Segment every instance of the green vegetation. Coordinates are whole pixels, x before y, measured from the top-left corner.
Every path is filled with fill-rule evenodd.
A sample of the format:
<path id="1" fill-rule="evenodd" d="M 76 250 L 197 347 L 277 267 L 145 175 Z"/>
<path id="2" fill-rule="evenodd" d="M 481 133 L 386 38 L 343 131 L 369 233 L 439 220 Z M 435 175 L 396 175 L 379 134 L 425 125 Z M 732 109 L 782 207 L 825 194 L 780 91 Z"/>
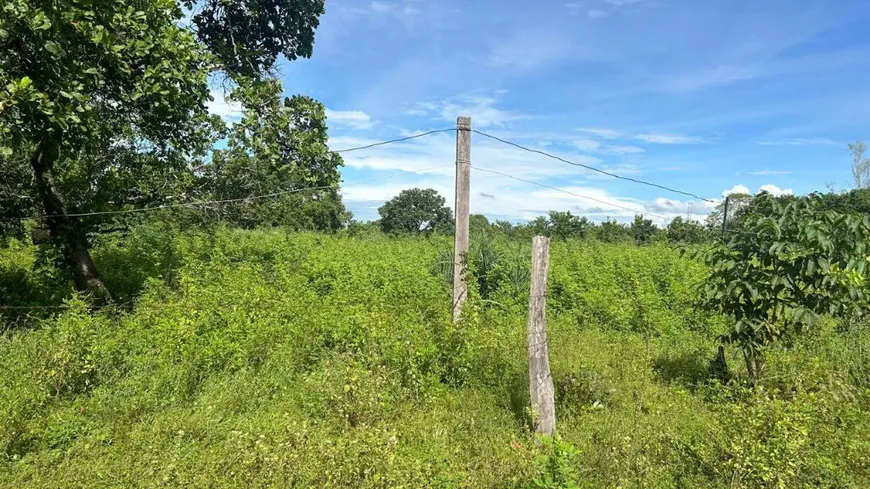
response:
<path id="1" fill-rule="evenodd" d="M 324 106 L 307 96 L 286 97 L 274 71 L 277 58 L 310 57 L 324 0 L 97 0 L 66 2 L 7 0 L 0 12 L 0 395 L 0 487 L 222 487 L 864 488 L 870 486 L 870 339 L 868 327 L 870 168 L 862 142 L 851 145 L 856 191 L 803 198 L 739 195 L 714 210 L 705 225 L 676 218 L 663 230 L 640 214 L 628 225 L 554 211 L 523 225 L 471 216 L 470 297 L 460 322 L 451 321 L 452 213 L 435 189 L 406 190 L 380 208 L 378 223 L 352 222 L 339 194 L 341 157 L 329 150 Z M 530 433 L 525 325 L 529 283 L 529 237 L 539 234 L 554 237 L 548 299 L 550 349 L 557 400 L 558 437 L 534 440 Z M 212 87 L 219 83 L 243 109 L 241 118 L 229 127 L 206 109 Z"/>
<path id="2" fill-rule="evenodd" d="M 398 234 L 403 233 L 415 234 L 420 233 L 428 233 L 452 226 L 452 212 L 445 204 L 445 199 L 435 189 L 423 189 L 415 188 L 402 191 L 378 209 L 380 217 L 379 226 L 384 233 Z"/>
<path id="3" fill-rule="evenodd" d="M 528 428 L 528 393 L 525 327 L 528 287 L 528 243 L 477 234 L 469 258 L 473 289 L 463 322 L 450 322 L 450 285 L 440 258 L 450 250 L 449 238 L 390 238 L 365 233 L 350 237 L 292 233 L 280 229 L 248 231 L 218 228 L 213 232 L 180 232 L 152 223 L 123 236 L 103 235 L 94 245 L 94 258 L 121 304 L 94 311 L 70 295 L 71 285 L 40 267 L 35 248 L 15 242 L 0 252 L 0 282 L 5 304 L 55 304 L 67 296 L 67 310 L 5 311 L 5 332 L 0 339 L 0 487 L 609 487 L 694 488 L 867 487 L 870 482 L 870 331 L 861 323 L 847 323 L 822 315 L 814 328 L 784 344 L 766 347 L 766 376 L 753 388 L 745 387 L 746 371 L 735 361 L 727 382 L 709 364 L 720 336 L 732 327 L 725 317 L 701 312 L 693 306 L 708 267 L 664 245 L 607 244 L 572 240 L 553 242 L 549 293 L 551 360 L 556 391 L 559 439 L 535 443 Z"/>
<path id="4" fill-rule="evenodd" d="M 748 214 L 740 231 L 733 232 L 730 240 L 702 253 L 711 268 L 710 276 L 705 282 L 701 305 L 712 311 L 723 313 L 734 320 L 730 330 L 721 340 L 738 345 L 743 353 L 752 384 L 761 378 L 764 366 L 763 349 L 778 341 L 793 341 L 794 337 L 815 325 L 823 313 L 848 320 L 862 317 L 870 302 L 868 287 L 870 283 L 870 216 L 843 214 L 821 210 L 819 195 L 783 201 L 764 194 L 755 199 L 756 212 Z"/>
<path id="5" fill-rule="evenodd" d="M 112 299 L 91 256 L 89 233 L 102 224 L 112 224 L 109 217 L 81 220 L 69 214 L 126 210 L 212 199 L 230 187 L 248 191 L 250 178 L 268 177 L 262 186 L 287 191 L 337 183 L 340 158 L 326 152 L 323 107 L 304 96 L 279 104 L 281 87 L 272 76 L 279 53 L 289 60 L 312 55 L 315 29 L 324 10 L 324 0 L 203 0 L 95 0 L 58 3 L 50 0 L 9 0 L 0 11 L 0 203 L 1 220 L 29 217 L 43 222 L 78 291 L 88 291 L 102 303 Z M 207 112 L 211 81 L 222 80 L 248 108 L 244 121 L 234 127 L 226 152 L 215 148 L 227 129 L 221 120 Z M 296 198 L 295 204 L 305 208 L 301 222 L 314 219 L 319 229 L 340 220 L 344 213 L 334 190 L 305 197 L 326 202 L 326 212 Z M 202 172 L 203 168 L 217 160 L 228 172 L 253 162 L 257 170 L 224 180 L 221 171 Z M 182 25 L 183 9 L 195 8 L 189 26 Z M 5 224 L 0 231 L 22 232 L 21 225 Z M 250 215 L 232 216 L 247 223 Z"/>

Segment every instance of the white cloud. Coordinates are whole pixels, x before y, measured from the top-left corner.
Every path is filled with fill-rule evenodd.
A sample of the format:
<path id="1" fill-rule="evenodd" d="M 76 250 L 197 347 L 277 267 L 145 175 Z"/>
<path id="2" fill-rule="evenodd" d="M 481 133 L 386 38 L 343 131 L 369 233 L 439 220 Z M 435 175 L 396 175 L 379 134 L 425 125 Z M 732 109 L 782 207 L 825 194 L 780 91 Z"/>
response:
<path id="1" fill-rule="evenodd" d="M 790 189 L 783 189 L 773 184 L 765 184 L 760 186 L 756 193 L 767 192 L 775 196 L 792 195 L 794 190 Z M 729 189 L 724 191 L 721 196 L 726 197 L 735 194 L 747 194 L 752 195 L 752 193 L 748 187 L 744 185 L 738 184 Z"/>
<path id="2" fill-rule="evenodd" d="M 437 103 L 425 102 L 417 103 L 410 109 L 405 111 L 406 115 L 425 116 L 431 116 L 437 119 L 453 123 L 459 115 L 471 116 L 473 127 L 480 128 L 499 126 L 504 126 L 509 123 L 533 118 L 532 115 L 503 110 L 496 107 L 500 96 L 507 92 L 503 91 L 496 91 L 496 96 L 491 96 L 476 94 L 464 95 L 448 98 Z"/>
<path id="3" fill-rule="evenodd" d="M 660 132 L 649 132 L 651 133 L 638 134 L 635 138 L 639 140 L 654 144 L 696 144 L 705 141 L 701 138 Z"/>
<path id="4" fill-rule="evenodd" d="M 645 152 L 644 149 L 637 146 L 625 145 L 627 146 L 620 146 L 607 146 L 603 148 L 602 152 L 615 155 L 639 154 Z"/>
<path id="5" fill-rule="evenodd" d="M 746 172 L 747 175 L 758 176 L 765 176 L 784 175 L 788 175 L 792 173 L 791 171 L 773 170 L 760 170 L 756 171 Z"/>
<path id="6" fill-rule="evenodd" d="M 595 127 L 582 127 L 577 129 L 577 131 L 582 132 L 606 139 L 614 139 L 622 137 L 624 135 L 620 132 L 612 129 Z"/>
<path id="7" fill-rule="evenodd" d="M 605 11 L 600 9 L 590 9 L 587 13 L 588 17 L 594 19 L 601 18 L 606 16 L 609 14 Z"/>
<path id="8" fill-rule="evenodd" d="M 695 144 L 705 142 L 704 138 L 691 136 L 654 131 L 635 135 L 630 135 L 618 130 L 608 128 L 596 127 L 580 127 L 575 130 L 603 139 L 630 139 L 637 140 L 652 144 Z M 643 150 L 635 146 L 618 146 L 614 148 L 621 148 L 626 152 L 642 152 Z"/>
<path id="9" fill-rule="evenodd" d="M 601 146 L 599 142 L 592 139 L 586 138 L 576 139 L 571 142 L 574 146 L 583 151 L 590 151 L 590 152 L 598 150 L 600 146 Z"/>
<path id="10" fill-rule="evenodd" d="M 605 0 L 606 3 L 619 7 L 623 6 L 627 6 L 643 2 L 644 0 Z"/>
<path id="11" fill-rule="evenodd" d="M 733 194 L 751 194 L 749 188 L 743 185 L 736 185 L 730 189 L 726 190 L 722 192 L 722 197 L 726 197 Z"/>
<path id="12" fill-rule="evenodd" d="M 677 92 L 689 92 L 751 80 L 763 75 L 763 68 L 759 66 L 746 66 L 720 65 L 710 68 L 704 68 L 699 70 L 681 74 L 669 74 L 659 80 L 658 85 L 662 90 Z"/>
<path id="13" fill-rule="evenodd" d="M 767 192 L 775 196 L 789 195 L 793 195 L 793 189 L 782 189 L 775 185 L 771 184 L 766 184 L 759 187 L 759 192 Z"/>
<path id="14" fill-rule="evenodd" d="M 758 144 L 762 145 L 781 146 L 797 146 L 820 145 L 840 145 L 840 142 L 826 138 L 819 138 L 787 138 L 776 140 L 759 141 Z"/>
<path id="15" fill-rule="evenodd" d="M 389 12 L 393 10 L 393 6 L 387 2 L 377 1 L 373 1 L 369 6 L 370 9 L 376 12 L 383 13 Z"/>
<path id="16" fill-rule="evenodd" d="M 211 90 L 210 95 L 213 100 L 209 101 L 206 105 L 209 112 L 219 116 L 228 122 L 232 122 L 240 120 L 242 116 L 242 105 L 239 103 L 226 100 L 225 95 L 223 90 Z"/>
<path id="17" fill-rule="evenodd" d="M 526 30 L 500 40 L 493 46 L 489 58 L 489 63 L 491 67 L 507 69 L 513 71 L 528 72 L 548 66 L 570 58 L 584 57 L 590 53 L 581 46 L 575 45 L 570 36 L 553 29 L 538 28 Z"/>
<path id="18" fill-rule="evenodd" d="M 368 129 L 372 127 L 373 123 L 370 116 L 364 112 L 360 111 L 345 111 L 326 109 L 327 123 L 331 123 L 355 129 Z"/>
<path id="19" fill-rule="evenodd" d="M 584 7 L 584 3 L 582 2 L 569 2 L 565 4 L 566 9 L 573 14 L 576 14 L 580 12 Z"/>

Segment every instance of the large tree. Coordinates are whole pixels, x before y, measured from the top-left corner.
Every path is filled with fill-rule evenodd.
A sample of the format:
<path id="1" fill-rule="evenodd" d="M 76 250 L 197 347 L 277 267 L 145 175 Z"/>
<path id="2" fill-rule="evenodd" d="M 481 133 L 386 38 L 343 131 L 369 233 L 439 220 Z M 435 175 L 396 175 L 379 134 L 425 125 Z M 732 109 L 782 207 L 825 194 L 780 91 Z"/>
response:
<path id="1" fill-rule="evenodd" d="M 272 70 L 279 52 L 289 59 L 311 55 L 314 30 L 323 11 L 324 0 L 209 0 L 200 4 L 185 0 L 184 6 L 197 9 L 193 16 L 194 29 L 181 28 L 182 7 L 173 0 L 7 0 L 0 12 L 0 158 L 11 165 L 25 161 L 32 173 L 33 186 L 52 237 L 60 243 L 72 271 L 77 289 L 109 297 L 89 254 L 86 232 L 78 220 L 67 214 L 82 210 L 75 202 L 83 196 L 75 188 L 97 189 L 101 182 L 129 194 L 131 181 L 143 181 L 135 172 L 116 171 L 126 161 L 134 162 L 128 167 L 149 167 L 159 181 L 162 171 L 189 164 L 189 156 L 202 153 L 210 141 L 212 126 L 204 106 L 209 97 L 208 76 L 216 68 L 232 76 L 258 77 Z M 146 187 L 139 197 L 147 198 L 154 190 Z M 117 195 L 110 196 L 105 204 L 117 205 Z"/>
<path id="2" fill-rule="evenodd" d="M 343 165 L 341 156 L 328 150 L 325 110 L 322 104 L 306 96 L 281 97 L 281 83 L 276 78 L 263 81 L 245 81 L 229 95 L 230 100 L 244 104 L 243 117 L 231 128 L 225 149 L 216 150 L 206 173 L 207 184 L 216 200 L 237 199 L 253 195 L 269 195 L 269 198 L 245 201 L 240 204 L 216 209 L 225 221 L 244 227 L 284 225 L 292 228 L 331 231 L 343 227 L 351 217 L 342 203 L 338 188 L 340 180 L 339 168 Z"/>
<path id="3" fill-rule="evenodd" d="M 445 200 L 435 189 L 415 189 L 404 190 L 377 210 L 381 217 L 380 223 L 382 230 L 387 233 L 426 233 L 450 224 L 451 217 L 451 209 L 445 206 Z"/>

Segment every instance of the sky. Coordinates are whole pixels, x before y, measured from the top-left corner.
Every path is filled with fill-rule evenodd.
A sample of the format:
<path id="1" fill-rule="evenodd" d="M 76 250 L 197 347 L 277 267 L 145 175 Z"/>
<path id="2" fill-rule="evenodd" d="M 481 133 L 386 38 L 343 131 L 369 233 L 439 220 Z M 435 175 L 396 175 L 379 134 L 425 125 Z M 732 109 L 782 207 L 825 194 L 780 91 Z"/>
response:
<path id="1" fill-rule="evenodd" d="M 676 216 L 700 219 L 729 192 L 804 193 L 851 188 L 849 141 L 870 139 L 870 2 L 863 0 L 579 0 L 575 1 L 459 0 L 329 0 L 317 31 L 313 58 L 280 63 L 280 75 L 287 94 L 302 93 L 320 100 L 327 109 L 331 149 L 340 149 L 455 126 L 457 116 L 471 116 L 474 129 L 606 171 L 679 189 L 710 199 L 705 201 L 609 177 L 473 135 L 471 165 L 501 172 L 554 189 L 474 169 L 471 176 L 471 212 L 520 223 L 552 210 L 570 211 L 600 221 L 609 218 L 626 221 L 641 213 L 662 224 Z M 342 195 L 357 220 L 377 219 L 377 208 L 405 188 L 436 188 L 453 208 L 455 134 L 440 133 L 410 141 L 344 154 Z M 231 119 L 235 111 L 216 90 L 212 109 Z"/>

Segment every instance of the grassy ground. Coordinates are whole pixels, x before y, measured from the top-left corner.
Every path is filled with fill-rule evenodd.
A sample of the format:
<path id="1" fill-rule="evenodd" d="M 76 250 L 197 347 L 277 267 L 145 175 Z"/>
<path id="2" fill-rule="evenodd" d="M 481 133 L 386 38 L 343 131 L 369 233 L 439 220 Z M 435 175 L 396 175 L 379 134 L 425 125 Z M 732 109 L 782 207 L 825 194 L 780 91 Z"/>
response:
<path id="1" fill-rule="evenodd" d="M 95 313 L 73 298 L 67 308 L 22 316 L 21 311 L 6 311 L 0 349 L 0 487 L 535 487 L 613 487 L 690 488 L 870 487 L 870 334 L 864 326 L 826 323 L 793 345 L 770 351 L 766 383 L 755 391 L 742 388 L 740 361 L 730 360 L 736 381 L 722 385 L 708 368 L 723 321 L 693 311 L 694 289 L 705 269 L 666 247 L 554 243 L 550 279 L 550 348 L 561 443 L 536 446 L 529 431 L 525 324 L 529 256 L 527 246 L 476 238 L 471 260 L 473 295 L 461 324 L 451 324 L 446 240 L 331 237 L 270 231 L 219 231 L 213 234 L 173 234 L 159 227 L 143 227 L 127 238 L 102 240 L 94 255 L 123 306 Z M 70 292 L 64 279 L 34 259 L 34 249 L 20 245 L 0 251 L 0 302 L 10 304 L 57 303 Z"/>

